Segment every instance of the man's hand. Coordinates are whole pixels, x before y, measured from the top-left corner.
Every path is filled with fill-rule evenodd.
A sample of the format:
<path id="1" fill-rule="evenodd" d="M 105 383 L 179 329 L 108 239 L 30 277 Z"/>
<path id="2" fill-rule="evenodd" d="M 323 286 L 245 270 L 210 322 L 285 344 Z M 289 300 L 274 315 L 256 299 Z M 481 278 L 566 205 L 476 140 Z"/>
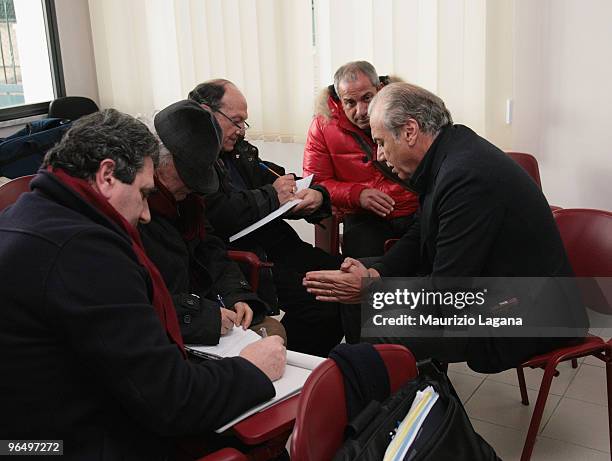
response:
<path id="1" fill-rule="evenodd" d="M 283 344 L 283 340 L 280 336 L 274 335 L 252 343 L 247 346 L 240 352 L 240 356 L 251 362 L 267 375 L 272 382 L 278 379 L 284 374 L 286 362 L 286 349 Z"/>
<path id="2" fill-rule="evenodd" d="M 282 205 L 290 200 L 295 198 L 296 187 L 295 178 L 293 174 L 287 174 L 276 179 L 272 184 L 275 189 L 277 193 L 280 205 Z"/>
<path id="3" fill-rule="evenodd" d="M 319 301 L 336 302 L 347 304 L 358 304 L 361 300 L 361 279 L 371 275 L 362 263 L 355 259 L 350 258 L 346 258 L 342 265 L 340 270 L 334 270 L 312 271 L 307 273 L 303 281 L 303 285 L 306 286 L 308 292 L 314 294 Z"/>
<path id="4" fill-rule="evenodd" d="M 382 191 L 375 189 L 364 189 L 361 193 L 359 199 L 361 207 L 374 213 L 382 217 L 386 216 L 393 211 L 395 203 L 391 197 Z"/>
<path id="5" fill-rule="evenodd" d="M 253 316 L 253 311 L 247 303 L 243 302 L 237 302 L 233 307 L 235 311 L 236 315 L 234 322 L 235 327 L 242 325 L 244 331 L 250 326 Z"/>
<path id="6" fill-rule="evenodd" d="M 225 308 L 220 308 L 221 318 L 221 335 L 225 335 L 234 327 L 236 316 L 236 312 Z"/>
<path id="7" fill-rule="evenodd" d="M 298 216 L 307 216 L 313 213 L 318 209 L 319 209 L 323 202 L 323 194 L 319 191 L 312 189 L 307 188 L 295 194 L 295 197 L 303 200 L 291 210 L 291 214 Z"/>

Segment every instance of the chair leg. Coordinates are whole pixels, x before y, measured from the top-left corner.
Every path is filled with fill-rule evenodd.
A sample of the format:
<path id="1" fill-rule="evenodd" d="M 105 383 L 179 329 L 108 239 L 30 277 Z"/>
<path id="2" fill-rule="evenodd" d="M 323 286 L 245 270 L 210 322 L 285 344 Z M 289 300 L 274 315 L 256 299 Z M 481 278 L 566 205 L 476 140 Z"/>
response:
<path id="1" fill-rule="evenodd" d="M 608 400 L 608 406 L 609 426 L 610 448 L 612 453 L 612 364 L 610 361 L 612 358 L 612 350 L 609 349 L 605 354 L 607 359 L 605 367 L 606 367 L 607 394 Z"/>
<path id="2" fill-rule="evenodd" d="M 521 457 L 521 461 L 529 461 L 535 444 L 543 413 L 554 375 L 558 362 L 550 362 L 546 368 L 541 383 L 535 407 L 532 416 L 527 436 Z"/>
<path id="3" fill-rule="evenodd" d="M 578 365 L 577 359 L 572 359 L 571 364 L 573 369 L 575 369 L 579 366 Z"/>
<path id="4" fill-rule="evenodd" d="M 526 385 L 523 368 L 521 367 L 516 367 L 518 379 L 520 389 L 521 397 L 521 401 L 523 405 L 529 405 L 529 401 L 527 392 Z"/>

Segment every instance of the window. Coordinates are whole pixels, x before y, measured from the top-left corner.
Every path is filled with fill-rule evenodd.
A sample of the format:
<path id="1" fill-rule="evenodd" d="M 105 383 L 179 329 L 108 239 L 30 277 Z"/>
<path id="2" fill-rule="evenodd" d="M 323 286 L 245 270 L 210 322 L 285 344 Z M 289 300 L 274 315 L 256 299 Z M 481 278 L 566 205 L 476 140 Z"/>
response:
<path id="1" fill-rule="evenodd" d="M 54 0 L 0 0 L 0 121 L 20 118 L 47 113 L 49 101 L 65 94 L 61 67 L 61 59 L 58 39 Z"/>

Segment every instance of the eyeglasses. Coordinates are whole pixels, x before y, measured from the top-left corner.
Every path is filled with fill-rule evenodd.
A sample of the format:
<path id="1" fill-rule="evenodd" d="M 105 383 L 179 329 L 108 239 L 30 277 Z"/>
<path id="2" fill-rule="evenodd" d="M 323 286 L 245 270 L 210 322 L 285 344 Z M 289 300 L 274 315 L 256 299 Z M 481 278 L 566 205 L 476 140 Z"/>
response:
<path id="1" fill-rule="evenodd" d="M 240 123 L 235 122 L 234 120 L 220 110 L 215 110 L 214 112 L 218 113 L 228 120 L 229 122 L 237 128 L 242 131 L 247 131 L 250 127 L 250 126 L 245 120 Z"/>

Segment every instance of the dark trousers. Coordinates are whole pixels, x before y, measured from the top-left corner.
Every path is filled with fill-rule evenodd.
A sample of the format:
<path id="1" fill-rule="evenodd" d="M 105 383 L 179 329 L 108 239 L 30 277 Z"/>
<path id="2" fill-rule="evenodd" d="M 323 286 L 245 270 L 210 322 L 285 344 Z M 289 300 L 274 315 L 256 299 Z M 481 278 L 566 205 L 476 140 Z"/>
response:
<path id="1" fill-rule="evenodd" d="M 343 256 L 334 256 L 301 240 L 287 222 L 277 220 L 254 233 L 249 237 L 238 241 L 236 247 L 255 252 L 261 256 L 265 254 L 266 259 L 274 264 L 272 271 L 274 287 L 279 306 L 285 313 L 281 322 L 285 328 L 288 341 L 287 345 L 290 350 L 326 357 L 331 349 L 341 341 L 344 334 L 340 313 L 339 303 L 330 303 L 317 301 L 314 296 L 308 293 L 302 283 L 306 272 L 324 269 L 338 269 L 343 259 Z"/>
<path id="2" fill-rule="evenodd" d="M 333 256 L 300 240 L 299 242 L 293 241 L 291 245 L 283 244 L 276 245 L 268 254 L 269 259 L 274 262 L 273 274 L 280 308 L 285 312 L 282 323 L 286 330 L 288 339 L 288 349 L 296 351 L 326 357 L 331 349 L 340 342 L 344 335 L 339 304 L 317 301 L 313 295 L 307 292 L 302 283 L 306 272 L 314 270 L 327 269 L 338 269 L 343 258 L 337 256 Z"/>
<path id="3" fill-rule="evenodd" d="M 387 240 L 401 238 L 414 221 L 413 215 L 399 217 L 392 219 L 385 219 L 371 213 L 359 213 L 345 216 L 343 220 L 343 233 L 342 252 L 345 256 L 349 256 L 355 258 L 379 256 L 384 253 L 384 245 Z"/>

